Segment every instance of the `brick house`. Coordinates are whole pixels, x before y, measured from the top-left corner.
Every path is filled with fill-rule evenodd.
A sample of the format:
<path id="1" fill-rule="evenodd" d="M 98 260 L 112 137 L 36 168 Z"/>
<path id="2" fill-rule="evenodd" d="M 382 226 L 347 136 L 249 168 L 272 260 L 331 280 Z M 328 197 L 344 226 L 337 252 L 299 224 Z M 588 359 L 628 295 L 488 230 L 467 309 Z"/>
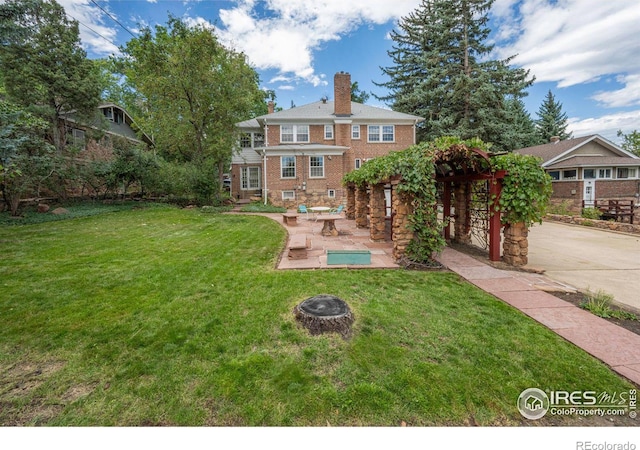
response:
<path id="1" fill-rule="evenodd" d="M 592 205 L 594 200 L 609 200 L 616 199 L 633 200 L 637 205 L 640 194 L 640 158 L 598 135 L 591 135 L 561 141 L 555 138 L 548 144 L 525 148 L 514 152 L 542 158 L 542 166 L 553 179 L 553 192 L 551 200 L 552 204 L 565 204 L 570 210 L 580 212 L 583 200 L 586 206 Z"/>
<path id="2" fill-rule="evenodd" d="M 317 102 L 273 113 L 273 103 L 269 104 L 269 113 L 237 124 L 242 133 L 238 152 L 232 157 L 231 178 L 231 194 L 235 199 L 263 198 L 275 205 L 293 208 L 300 204 L 336 206 L 344 201 L 346 194 L 341 183 L 344 174 L 358 167 L 368 159 L 387 154 L 391 151 L 405 149 L 416 143 L 416 125 L 425 119 L 420 117 L 362 104 L 351 101 L 351 79 L 348 73 L 340 72 L 334 76 L 334 101 L 324 99 Z"/>

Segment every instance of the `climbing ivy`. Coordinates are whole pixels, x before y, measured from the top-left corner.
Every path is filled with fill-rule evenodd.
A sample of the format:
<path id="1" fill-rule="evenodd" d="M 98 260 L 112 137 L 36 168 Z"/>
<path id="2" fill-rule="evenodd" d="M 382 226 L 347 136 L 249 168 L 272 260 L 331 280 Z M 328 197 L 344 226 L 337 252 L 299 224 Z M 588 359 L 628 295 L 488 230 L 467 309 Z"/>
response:
<path id="1" fill-rule="evenodd" d="M 430 142 L 425 142 L 406 149 L 367 161 L 362 167 L 345 175 L 343 179 L 344 184 L 352 183 L 358 186 L 382 183 L 396 177 L 400 180 L 396 190 L 400 193 L 407 193 L 412 202 L 413 213 L 409 218 L 414 237 L 407 249 L 407 257 L 416 262 L 427 262 L 446 245 L 442 234 L 443 224 L 437 218 L 437 199 L 434 162 L 446 160 L 447 154 L 452 151 L 467 153 L 471 159 L 470 149 L 474 148 L 488 152 L 490 145 L 478 139 L 462 140 L 456 137 L 446 136 Z M 535 222 L 541 222 L 552 191 L 551 179 L 540 165 L 540 159 L 531 156 L 510 153 L 490 156 L 491 171 L 505 170 L 507 174 L 503 181 L 503 187 L 499 202 L 502 223 L 510 223 L 525 222 L 528 226 Z"/>
<path id="2" fill-rule="evenodd" d="M 508 173 L 503 181 L 503 186 L 498 208 L 501 213 L 501 221 L 505 224 L 524 222 L 528 227 L 536 222 L 541 223 L 552 192 L 551 178 L 541 166 L 541 159 L 532 156 L 512 153 L 491 157 L 493 171 L 504 170 Z"/>

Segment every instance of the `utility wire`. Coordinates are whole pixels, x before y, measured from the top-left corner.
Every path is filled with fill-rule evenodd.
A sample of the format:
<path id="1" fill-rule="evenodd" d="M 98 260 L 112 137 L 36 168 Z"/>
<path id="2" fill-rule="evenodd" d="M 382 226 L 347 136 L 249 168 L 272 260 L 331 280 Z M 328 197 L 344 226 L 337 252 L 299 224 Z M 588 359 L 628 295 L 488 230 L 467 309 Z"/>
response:
<path id="1" fill-rule="evenodd" d="M 95 34 L 103 39 L 108 42 L 115 47 L 119 47 L 109 39 L 105 37 L 101 34 L 92 28 L 67 13 L 65 13 L 68 17 L 82 25 Z"/>
<path id="2" fill-rule="evenodd" d="M 136 38 L 136 37 L 131 31 L 115 18 L 107 11 L 100 5 L 94 0 L 89 0 L 95 5 L 122 28 L 129 33 L 132 37 Z"/>

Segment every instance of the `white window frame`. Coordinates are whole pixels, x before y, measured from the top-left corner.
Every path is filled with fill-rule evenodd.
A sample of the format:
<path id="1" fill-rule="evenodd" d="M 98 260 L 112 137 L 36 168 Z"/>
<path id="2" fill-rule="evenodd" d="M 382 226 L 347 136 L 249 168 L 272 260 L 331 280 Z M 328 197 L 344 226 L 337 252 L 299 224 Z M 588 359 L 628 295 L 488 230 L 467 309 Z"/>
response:
<path id="1" fill-rule="evenodd" d="M 251 133 L 242 133 L 240 137 L 240 148 L 252 148 L 252 138 Z"/>
<path id="2" fill-rule="evenodd" d="M 293 190 L 287 190 L 281 192 L 282 200 L 285 201 L 295 201 L 296 199 L 295 191 Z"/>
<path id="3" fill-rule="evenodd" d="M 367 136 L 368 142 L 373 143 L 395 143 L 395 125 L 368 125 L 367 130 Z M 389 134 L 391 137 L 391 139 L 388 138 Z"/>
<path id="4" fill-rule="evenodd" d="M 612 169 L 610 168 L 599 168 L 597 172 L 597 179 L 612 179 Z M 607 174 L 607 170 L 608 172 L 608 177 Z M 602 173 L 603 171 L 604 173 L 604 174 Z"/>
<path id="5" fill-rule="evenodd" d="M 334 189 L 328 189 L 327 193 L 327 197 L 330 198 L 336 198 L 336 190 Z"/>
<path id="6" fill-rule="evenodd" d="M 310 138 L 309 125 L 280 125 L 280 143 L 306 143 L 310 142 Z M 285 140 L 284 138 L 285 134 L 287 136 L 291 135 L 291 140 Z M 285 128 L 287 129 L 287 133 L 284 133 Z M 291 132 L 288 130 L 291 129 Z"/>
<path id="7" fill-rule="evenodd" d="M 561 172 L 558 170 L 553 170 L 548 172 L 549 175 L 552 179 L 552 181 L 559 181 L 561 178 Z M 557 173 L 557 177 L 554 178 L 551 174 L 553 173 Z"/>
<path id="8" fill-rule="evenodd" d="M 363 162 L 360 158 L 356 158 L 354 164 L 355 169 L 359 169 L 362 165 L 362 161 Z"/>
<path id="9" fill-rule="evenodd" d="M 562 179 L 565 180 L 577 180 L 578 178 L 577 173 L 578 173 L 577 169 L 563 169 L 561 173 L 562 175 Z M 575 176 L 570 177 L 566 177 L 565 174 L 567 172 L 571 172 L 571 171 L 575 172 Z"/>
<path id="10" fill-rule="evenodd" d="M 325 178 L 325 167 L 324 156 L 313 155 L 309 157 L 309 178 Z M 321 175 L 313 174 L 314 168 L 316 171 L 321 168 Z M 312 161 L 315 160 L 320 162 L 320 165 L 312 165 Z"/>
<path id="11" fill-rule="evenodd" d="M 589 168 L 583 168 L 582 171 L 582 178 L 586 180 L 592 180 L 597 178 L 598 170 L 599 169 Z M 593 177 L 587 177 L 585 176 L 585 172 L 590 170 L 593 171 Z"/>
<path id="12" fill-rule="evenodd" d="M 73 143 L 75 146 L 82 147 L 84 148 L 86 144 L 86 135 L 84 130 L 74 128 L 73 130 L 72 128 L 72 135 Z"/>
<path id="13" fill-rule="evenodd" d="M 280 161 L 280 175 L 281 179 L 294 179 L 296 178 L 297 168 L 297 164 L 296 157 L 294 156 L 281 156 Z M 284 170 L 286 169 L 290 169 L 293 168 L 293 176 L 284 176 Z M 294 160 L 293 161 L 293 166 L 287 165 L 286 167 L 284 164 L 285 159 L 289 160 L 290 159 Z"/>
<path id="14" fill-rule="evenodd" d="M 616 170 L 616 179 L 626 180 L 629 179 L 635 179 L 636 177 L 636 168 L 622 167 L 618 167 Z M 620 172 L 621 170 L 625 170 L 627 171 L 627 175 L 626 177 L 622 177 L 620 176 Z"/>
<path id="15" fill-rule="evenodd" d="M 325 125 L 324 128 L 324 139 L 327 140 L 333 140 L 334 138 L 334 129 L 333 125 Z"/>
<path id="16" fill-rule="evenodd" d="M 259 190 L 261 187 L 261 168 L 258 166 L 249 166 L 245 167 L 241 167 L 241 180 L 240 184 L 241 186 L 241 190 Z M 254 176 L 253 180 L 256 180 L 255 176 L 257 173 L 257 185 L 252 185 L 252 179 L 251 172 L 254 172 Z"/>
<path id="17" fill-rule="evenodd" d="M 360 125 L 352 125 L 351 132 L 351 138 L 359 140 L 360 138 Z"/>

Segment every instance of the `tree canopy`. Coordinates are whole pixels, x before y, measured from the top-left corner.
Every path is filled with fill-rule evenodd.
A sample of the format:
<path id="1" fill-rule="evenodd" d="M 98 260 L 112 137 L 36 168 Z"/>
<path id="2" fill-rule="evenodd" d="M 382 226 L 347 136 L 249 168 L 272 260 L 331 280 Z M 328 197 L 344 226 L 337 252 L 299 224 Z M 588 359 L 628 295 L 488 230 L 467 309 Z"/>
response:
<path id="1" fill-rule="evenodd" d="M 636 129 L 626 135 L 622 130 L 618 130 L 617 136 L 622 138 L 622 142 L 621 146 L 624 150 L 634 154 L 640 157 L 640 133 Z"/>
<path id="2" fill-rule="evenodd" d="M 492 142 L 497 149 L 506 150 L 511 144 L 502 141 L 502 136 L 508 128 L 515 132 L 506 103 L 508 98 L 518 99 L 526 95 L 525 89 L 534 81 L 524 69 L 510 67 L 511 57 L 501 61 L 488 59 L 494 46 L 486 44 L 490 31 L 487 27 L 489 10 L 494 0 L 422 0 L 420 6 L 407 16 L 401 19 L 397 30 L 392 31 L 391 35 L 394 45 L 388 53 L 393 64 L 381 69 L 390 81 L 376 84 L 388 89 L 390 94 L 379 98 L 390 103 L 394 110 L 421 116 L 426 119 L 418 133 L 418 140 L 431 140 L 444 135 L 455 135 L 465 138 L 477 137 L 487 142 Z"/>
<path id="3" fill-rule="evenodd" d="M 212 164 L 222 169 L 222 164 L 229 160 L 237 135 L 235 124 L 257 113 L 267 112 L 264 103 L 266 94 L 258 88 L 258 74 L 248 65 L 244 54 L 238 53 L 223 46 L 210 29 L 200 26 L 190 27 L 178 18 L 170 17 L 167 26 L 156 26 L 154 31 L 148 28 L 142 30 L 139 37 L 130 40 L 122 50 L 126 54 L 118 62 L 128 82 L 137 93 L 144 115 L 138 119 L 143 129 L 153 134 L 157 148 L 168 157 L 177 161 Z"/>
<path id="4" fill-rule="evenodd" d="M 538 111 L 538 118 L 535 122 L 536 127 L 541 143 L 548 143 L 552 137 L 559 137 L 561 140 L 570 139 L 573 133 L 567 132 L 568 124 L 567 114 L 562 111 L 562 104 L 556 100 L 551 90 L 549 90 Z"/>
<path id="5" fill-rule="evenodd" d="M 59 126 L 59 119 L 67 112 L 74 111 L 77 119 L 92 117 L 100 99 L 100 79 L 96 66 L 86 56 L 86 52 L 81 48 L 77 21 L 68 19 L 63 8 L 54 0 L 7 0 L 0 5 L 0 58 L 6 90 L 9 100 L 20 106 L 27 108 L 50 122 L 49 139 L 59 150 L 63 150 L 66 143 L 66 134 L 64 128 Z"/>

